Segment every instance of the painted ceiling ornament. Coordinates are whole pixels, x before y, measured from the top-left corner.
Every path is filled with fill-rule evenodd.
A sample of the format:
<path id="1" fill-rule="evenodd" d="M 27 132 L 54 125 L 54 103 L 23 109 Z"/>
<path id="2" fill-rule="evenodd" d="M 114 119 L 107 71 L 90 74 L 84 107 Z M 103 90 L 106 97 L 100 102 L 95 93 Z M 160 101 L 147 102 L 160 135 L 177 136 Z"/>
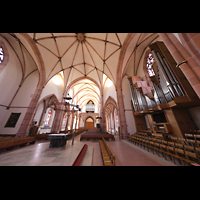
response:
<path id="1" fill-rule="evenodd" d="M 85 42 L 85 37 L 86 39 L 85 33 L 76 33 L 76 36 L 74 37 L 77 37 L 78 42 L 82 42 L 80 43 Z"/>

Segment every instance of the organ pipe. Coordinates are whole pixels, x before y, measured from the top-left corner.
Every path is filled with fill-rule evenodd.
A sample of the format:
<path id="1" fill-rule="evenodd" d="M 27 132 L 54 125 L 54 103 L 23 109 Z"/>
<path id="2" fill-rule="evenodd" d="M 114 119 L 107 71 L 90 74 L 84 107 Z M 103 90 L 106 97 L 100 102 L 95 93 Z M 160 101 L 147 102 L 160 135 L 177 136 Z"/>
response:
<path id="1" fill-rule="evenodd" d="M 171 69 L 171 68 L 165 58 L 163 58 L 164 61 L 167 67 L 171 73 L 172 75 L 176 85 L 174 85 L 178 87 L 177 92 L 179 95 L 180 96 L 184 96 L 185 94 L 183 90 L 176 77 Z"/>
<path id="2" fill-rule="evenodd" d="M 173 97 L 177 97 L 184 96 L 185 94 L 182 88 L 173 72 L 167 61 L 164 57 L 162 58 L 159 52 L 155 52 L 152 48 L 152 53 L 157 63 L 163 77 L 166 82 L 167 88 L 168 86 L 169 91 Z M 164 93 L 168 96 L 168 100 L 172 99 L 173 100 L 169 95 L 169 94 Z"/>
<path id="3" fill-rule="evenodd" d="M 166 103 L 164 96 L 160 88 L 157 84 L 153 82 L 153 86 L 156 92 L 159 102 L 158 104 L 162 104 Z"/>
<path id="4" fill-rule="evenodd" d="M 138 112 L 139 110 L 139 108 L 136 95 L 132 84 L 131 83 L 131 79 L 129 79 L 129 83 L 131 94 L 133 105 L 135 112 Z"/>

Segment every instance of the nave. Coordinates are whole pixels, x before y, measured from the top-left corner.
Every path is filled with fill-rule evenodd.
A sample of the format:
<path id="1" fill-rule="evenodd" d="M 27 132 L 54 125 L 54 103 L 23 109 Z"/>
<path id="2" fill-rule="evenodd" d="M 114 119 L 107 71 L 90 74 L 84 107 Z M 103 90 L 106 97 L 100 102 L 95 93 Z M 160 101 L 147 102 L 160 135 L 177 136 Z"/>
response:
<path id="1" fill-rule="evenodd" d="M 35 144 L 11 150 L 12 151 L 4 151 L 0 153 L 0 166 L 72 166 L 75 158 L 85 143 L 88 147 L 81 163 L 80 166 L 103 166 L 102 156 L 101 155 L 99 143 L 98 141 L 80 141 L 80 134 L 74 138 L 74 147 L 71 146 L 71 138 L 67 143 L 66 147 L 56 148 L 49 148 L 49 141 L 43 140 L 38 140 Z M 119 140 L 118 136 L 115 136 L 115 141 L 106 141 L 112 150 L 116 157 L 116 166 L 165 166 L 169 165 L 174 166 L 173 162 L 163 160 L 164 159 L 147 152 L 136 146 L 124 140 Z"/>

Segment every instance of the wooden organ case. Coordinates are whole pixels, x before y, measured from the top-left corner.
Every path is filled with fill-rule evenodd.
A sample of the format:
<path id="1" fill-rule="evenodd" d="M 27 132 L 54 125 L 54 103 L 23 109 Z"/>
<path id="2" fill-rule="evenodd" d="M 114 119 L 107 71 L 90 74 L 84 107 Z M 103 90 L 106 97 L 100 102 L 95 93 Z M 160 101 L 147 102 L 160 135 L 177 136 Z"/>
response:
<path id="1" fill-rule="evenodd" d="M 185 132 L 186 134 L 190 130 L 195 129 L 194 125 L 189 116 L 186 108 L 192 107 L 200 105 L 200 100 L 180 69 L 177 67 L 177 64 L 173 58 L 163 42 L 158 41 L 148 46 L 150 47 L 155 62 L 151 65 L 154 71 L 154 75 L 150 76 L 153 88 L 147 85 L 146 81 L 142 81 L 139 76 L 133 76 L 128 78 L 129 82 L 132 99 L 131 101 L 133 113 L 136 125 L 136 131 L 147 129 L 145 118 L 145 114 L 147 118 L 152 132 L 162 134 L 166 139 L 166 135 L 172 135 L 176 137 L 183 137 Z M 157 113 L 159 117 L 159 113 L 165 116 L 166 120 L 163 121 L 158 118 L 157 122 L 153 119 L 152 115 Z"/>

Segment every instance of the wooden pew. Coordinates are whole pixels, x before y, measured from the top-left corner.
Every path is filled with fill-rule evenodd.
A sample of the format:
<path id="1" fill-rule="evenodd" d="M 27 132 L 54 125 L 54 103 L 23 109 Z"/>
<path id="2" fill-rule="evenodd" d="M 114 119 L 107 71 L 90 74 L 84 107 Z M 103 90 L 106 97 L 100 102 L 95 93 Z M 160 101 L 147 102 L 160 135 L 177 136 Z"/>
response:
<path id="1" fill-rule="evenodd" d="M 103 140 L 99 140 L 100 147 L 101 151 L 102 158 L 103 160 L 104 166 L 115 166 L 115 156 L 114 154 L 106 142 L 104 138 L 101 139 Z"/>
<path id="2" fill-rule="evenodd" d="M 147 147 L 147 150 L 151 149 L 152 153 L 154 153 L 154 149 L 157 153 L 159 157 L 159 152 L 161 152 L 166 160 L 166 155 L 169 155 L 171 160 L 175 163 L 174 157 L 178 159 L 179 163 L 185 165 L 185 162 L 192 164 L 198 163 L 199 165 L 200 161 L 200 154 L 199 139 L 198 135 L 196 140 L 185 139 L 183 138 L 173 138 L 172 142 L 163 140 L 161 139 L 156 139 L 152 137 L 149 137 L 140 133 L 141 134 L 136 134 L 129 136 L 127 136 L 127 140 L 128 140 L 144 147 Z"/>
<path id="3" fill-rule="evenodd" d="M 0 149 L 11 149 L 16 146 L 25 146 L 27 143 L 34 144 L 36 140 L 34 139 L 36 138 L 32 137 L 26 136 L 28 137 L 15 137 L 5 138 L 5 140 L 1 140 L 0 143 Z"/>

